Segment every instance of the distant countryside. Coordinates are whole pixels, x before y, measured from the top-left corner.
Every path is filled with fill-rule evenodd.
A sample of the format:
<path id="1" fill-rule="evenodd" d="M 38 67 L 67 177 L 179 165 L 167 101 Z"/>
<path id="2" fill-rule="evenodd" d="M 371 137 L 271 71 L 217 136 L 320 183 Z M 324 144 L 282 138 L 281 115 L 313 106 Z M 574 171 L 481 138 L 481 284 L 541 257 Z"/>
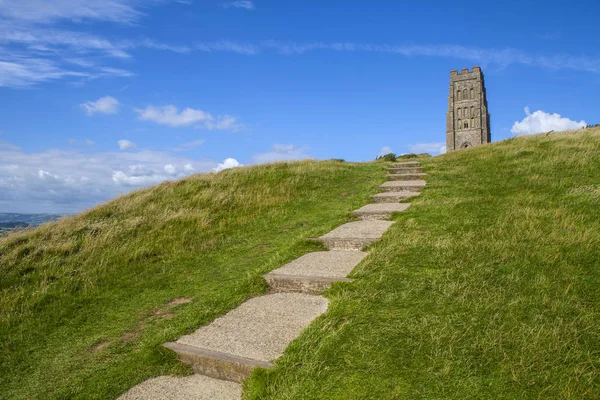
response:
<path id="1" fill-rule="evenodd" d="M 66 215 L 62 214 L 30 214 L 8 213 L 0 213 L 0 236 L 6 236 L 12 232 L 26 229 L 38 226 L 46 222 L 55 221 Z"/>

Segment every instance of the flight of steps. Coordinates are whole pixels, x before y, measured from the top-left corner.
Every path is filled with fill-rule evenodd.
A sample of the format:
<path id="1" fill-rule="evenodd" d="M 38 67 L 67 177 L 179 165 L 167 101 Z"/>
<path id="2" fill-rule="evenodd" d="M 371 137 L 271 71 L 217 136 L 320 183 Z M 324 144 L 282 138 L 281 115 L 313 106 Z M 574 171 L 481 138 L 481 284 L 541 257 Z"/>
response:
<path id="1" fill-rule="evenodd" d="M 268 294 L 250 299 L 233 310 L 194 332 L 164 346 L 176 352 L 180 360 L 190 365 L 196 374 L 186 377 L 163 376 L 148 380 L 134 387 L 121 396 L 119 400 L 241 400 L 241 383 L 256 367 L 272 368 L 275 360 L 282 355 L 288 344 L 297 337 L 310 322 L 327 311 L 328 300 L 320 294 L 334 282 L 352 282 L 347 276 L 368 254 L 361 250 L 380 238 L 394 222 L 385 220 L 393 213 L 406 210 L 411 204 L 399 202 L 418 195 L 425 184 L 423 173 L 418 162 L 395 163 L 386 176 L 388 181 L 379 187 L 382 192 L 372 197 L 373 202 L 353 212 L 361 220 L 347 223 L 316 239 L 324 244 L 329 250 L 309 253 L 265 275 L 270 290 Z"/>

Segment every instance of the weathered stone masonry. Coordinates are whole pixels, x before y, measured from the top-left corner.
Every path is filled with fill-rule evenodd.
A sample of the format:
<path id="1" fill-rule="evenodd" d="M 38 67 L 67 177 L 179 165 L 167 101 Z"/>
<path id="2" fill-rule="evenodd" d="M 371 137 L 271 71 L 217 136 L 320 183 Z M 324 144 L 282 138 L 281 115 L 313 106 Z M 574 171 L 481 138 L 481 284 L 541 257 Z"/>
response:
<path id="1" fill-rule="evenodd" d="M 488 112 L 488 108 L 484 83 L 484 77 L 479 66 L 475 66 L 471 72 L 465 67 L 460 73 L 456 70 L 450 71 L 450 81 L 448 105 L 446 120 L 446 142 L 447 152 L 491 142 L 490 125 L 490 116 Z"/>

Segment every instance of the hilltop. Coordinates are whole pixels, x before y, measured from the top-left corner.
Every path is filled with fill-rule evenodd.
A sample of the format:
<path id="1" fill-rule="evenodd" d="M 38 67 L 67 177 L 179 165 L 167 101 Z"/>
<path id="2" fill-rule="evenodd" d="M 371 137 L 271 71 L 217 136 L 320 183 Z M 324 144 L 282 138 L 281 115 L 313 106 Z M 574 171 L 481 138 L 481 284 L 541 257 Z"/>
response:
<path id="1" fill-rule="evenodd" d="M 321 235 L 347 220 L 349 211 L 367 202 L 383 175 L 384 163 L 355 164 L 338 161 L 307 161 L 239 168 L 215 174 L 201 174 L 134 192 L 80 214 L 0 239 L 0 320 L 0 396 L 12 399 L 103 398 L 115 397 L 139 381 L 155 375 L 186 372 L 186 368 L 159 345 L 189 332 L 265 289 L 261 275 L 319 246 L 305 239 Z"/>
<path id="2" fill-rule="evenodd" d="M 351 275 L 355 282 L 334 284 L 326 293 L 330 309 L 294 341 L 272 371 L 256 371 L 245 384 L 246 398 L 346 399 L 483 398 L 594 398 L 600 386 L 600 269 L 600 128 L 520 137 L 421 160 L 429 184 L 408 210 L 393 217 L 396 222 Z M 319 246 L 307 238 L 319 236 L 351 218 L 348 212 L 366 203 L 383 179 L 385 163 L 310 162 L 245 167 L 216 174 L 198 175 L 132 193 L 81 214 L 0 240 L 1 279 L 0 284 L 0 384 L 7 398 L 112 398 L 151 376 L 190 373 L 161 344 L 190 332 L 266 289 L 261 275 Z"/>

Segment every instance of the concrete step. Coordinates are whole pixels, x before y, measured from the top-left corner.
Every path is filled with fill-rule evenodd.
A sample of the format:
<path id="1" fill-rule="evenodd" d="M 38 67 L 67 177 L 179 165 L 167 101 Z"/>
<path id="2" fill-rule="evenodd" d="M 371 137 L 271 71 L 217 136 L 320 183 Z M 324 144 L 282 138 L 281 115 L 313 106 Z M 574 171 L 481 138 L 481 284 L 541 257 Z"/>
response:
<path id="1" fill-rule="evenodd" d="M 318 238 L 329 250 L 359 250 L 379 239 L 386 230 L 392 225 L 393 221 L 358 221 L 344 224 L 330 232 Z"/>
<path id="2" fill-rule="evenodd" d="M 269 273 L 264 276 L 273 292 L 299 292 L 313 294 L 318 294 L 329 288 L 332 282 L 340 282 L 338 281 L 350 282 L 351 279 L 345 278 L 358 263 L 368 254 L 363 252 L 332 251 L 317 252 L 309 253 Z"/>
<path id="3" fill-rule="evenodd" d="M 410 207 L 410 203 L 381 203 L 377 204 L 368 204 L 353 212 L 363 220 L 383 220 L 389 218 L 392 213 L 397 212 L 401 212 L 405 210 Z"/>
<path id="4" fill-rule="evenodd" d="M 420 195 L 420 193 L 415 191 L 402 191 L 398 192 L 387 192 L 379 193 L 370 197 L 374 203 L 396 203 L 403 200 L 410 198 L 415 197 Z"/>
<path id="5" fill-rule="evenodd" d="M 422 173 L 422 168 L 418 167 L 402 167 L 398 168 L 385 168 L 391 173 Z"/>
<path id="6" fill-rule="evenodd" d="M 309 323 L 327 310 L 328 302 L 324 297 L 298 293 L 276 293 L 250 299 L 225 315 L 216 319 L 208 325 L 199 328 L 196 332 L 182 337 L 175 342 L 165 344 L 166 347 L 176 352 L 181 361 L 188 363 L 196 373 L 219 379 L 240 382 L 248 376 L 255 367 L 272 368 L 272 362 L 282 354 L 289 343 L 296 338 Z"/>
<path id="7" fill-rule="evenodd" d="M 412 173 L 408 174 L 404 173 L 402 174 L 389 174 L 385 175 L 388 180 L 420 180 L 424 179 L 427 175 L 428 174 L 422 173 Z"/>
<path id="8" fill-rule="evenodd" d="M 420 167 L 420 162 L 415 161 L 411 161 L 409 162 L 401 162 L 392 164 L 392 166 L 395 168 L 408 167 Z"/>
<path id="9" fill-rule="evenodd" d="M 419 191 L 426 186 L 426 182 L 421 180 L 415 180 L 411 181 L 390 181 L 386 182 L 379 186 L 379 190 L 386 192 L 394 192 L 415 191 Z"/>
<path id="10" fill-rule="evenodd" d="M 233 382 L 216 379 L 201 375 L 195 374 L 187 377 L 162 376 L 148 380 L 132 388 L 117 399 L 120 400 L 237 400 L 241 399 L 242 393 L 242 389 L 241 384 Z"/>

